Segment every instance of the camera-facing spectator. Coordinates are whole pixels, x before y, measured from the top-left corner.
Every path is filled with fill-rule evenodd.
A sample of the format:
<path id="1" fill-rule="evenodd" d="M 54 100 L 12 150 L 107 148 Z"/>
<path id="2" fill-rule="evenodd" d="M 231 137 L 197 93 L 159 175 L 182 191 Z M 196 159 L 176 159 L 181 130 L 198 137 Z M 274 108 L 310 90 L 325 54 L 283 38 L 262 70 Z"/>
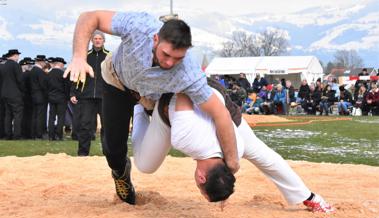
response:
<path id="1" fill-rule="evenodd" d="M 287 91 L 287 96 L 288 100 L 287 103 L 290 104 L 293 102 L 296 102 L 295 94 L 295 90 L 293 86 L 291 81 L 289 80 L 287 80 L 286 83 L 286 87 L 285 87 Z"/>
<path id="2" fill-rule="evenodd" d="M 329 108 L 335 101 L 335 91 L 331 89 L 331 86 L 327 84 L 323 89 L 322 94 L 321 92 L 320 110 L 320 114 L 321 116 L 324 112 L 327 117 L 329 114 Z"/>
<path id="3" fill-rule="evenodd" d="M 379 115 L 379 89 L 376 82 L 375 84 L 374 82 L 372 83 L 371 84 L 371 89 L 368 94 L 366 98 L 368 106 L 372 113 L 372 115 Z"/>
<path id="4" fill-rule="evenodd" d="M 257 74 L 256 77 L 253 82 L 253 87 L 252 87 L 254 92 L 259 93 L 261 89 L 263 86 L 267 86 L 268 84 L 267 80 L 263 77 L 260 76 L 260 74 Z"/>
<path id="5" fill-rule="evenodd" d="M 348 115 L 350 114 L 349 109 L 352 105 L 352 97 L 351 93 L 348 90 L 347 91 L 343 85 L 339 87 L 340 93 L 338 105 L 338 113 L 341 115 Z"/>
<path id="6" fill-rule="evenodd" d="M 304 79 L 301 84 L 299 88 L 298 97 L 298 103 L 302 104 L 306 97 L 307 98 L 309 95 L 310 89 L 306 79 Z"/>
<path id="7" fill-rule="evenodd" d="M 367 116 L 370 108 L 369 107 L 366 100 L 369 93 L 366 87 L 367 86 L 361 85 L 356 93 L 354 97 L 355 101 L 354 105 L 354 109 L 355 111 L 360 110 L 362 115 L 363 115 Z M 355 114 L 354 112 L 353 114 Z"/>
<path id="8" fill-rule="evenodd" d="M 238 80 L 239 85 L 247 91 L 251 89 L 251 87 L 250 82 L 246 79 L 246 75 L 244 73 L 240 73 L 240 76 Z"/>
<path id="9" fill-rule="evenodd" d="M 277 114 L 278 114 L 279 110 L 280 107 L 283 115 L 287 114 L 287 95 L 286 88 L 285 90 L 281 84 L 279 84 L 276 86 L 276 90 L 274 98 L 274 113 Z"/>
<path id="10" fill-rule="evenodd" d="M 308 95 L 304 100 L 302 105 L 304 110 L 307 114 L 310 114 L 315 115 L 316 113 L 317 107 L 320 103 L 321 99 L 321 93 L 317 88 L 316 90 L 315 84 L 311 84 L 310 87 L 310 91 Z"/>
<path id="11" fill-rule="evenodd" d="M 238 106 L 242 106 L 245 101 L 245 100 L 247 97 L 247 95 L 246 90 L 245 90 L 241 87 L 240 87 L 238 83 L 234 83 L 232 86 L 232 88 L 229 92 L 229 94 L 233 102 L 237 104 Z"/>
<path id="12" fill-rule="evenodd" d="M 260 106 L 260 111 L 261 109 L 262 113 L 266 115 L 275 113 L 274 112 L 274 105 L 273 101 L 275 94 L 275 90 L 273 90 L 271 85 L 269 86 L 263 86 L 261 90 L 258 94 L 262 100 L 263 102 Z"/>

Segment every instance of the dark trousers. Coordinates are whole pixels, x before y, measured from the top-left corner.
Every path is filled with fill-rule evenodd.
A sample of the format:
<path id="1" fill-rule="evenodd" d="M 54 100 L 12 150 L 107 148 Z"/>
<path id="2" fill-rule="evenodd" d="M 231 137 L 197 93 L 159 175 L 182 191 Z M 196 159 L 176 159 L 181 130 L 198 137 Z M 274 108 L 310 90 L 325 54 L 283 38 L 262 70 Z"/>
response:
<path id="1" fill-rule="evenodd" d="M 96 116 L 99 112 L 101 122 L 102 124 L 102 109 L 101 111 L 102 103 L 102 99 L 80 99 L 75 107 L 75 111 L 78 116 L 78 128 L 76 131 L 79 143 L 78 148 L 78 156 L 85 156 L 89 155 L 90 148 L 91 144 L 91 139 L 93 135 L 93 126 L 94 118 L 96 122 L 97 116 Z M 103 137 L 103 130 L 101 130 L 101 141 Z"/>
<path id="2" fill-rule="evenodd" d="M 49 106 L 49 116 L 48 127 L 49 139 L 56 139 L 56 135 L 60 140 L 63 139 L 63 129 L 65 117 L 65 113 L 67 105 L 66 102 L 58 103 L 51 103 L 50 101 Z M 55 121 L 57 117 L 57 124 L 55 127 Z"/>
<path id="3" fill-rule="evenodd" d="M 72 128 L 71 137 L 73 140 L 77 140 L 78 139 L 77 134 L 79 127 L 79 110 L 76 104 L 73 104 L 70 100 L 68 107 L 72 109 Z"/>
<path id="4" fill-rule="evenodd" d="M 67 103 L 66 101 L 67 108 L 66 106 L 65 119 L 64 125 L 67 129 L 68 128 L 72 130 L 73 116 L 73 106 L 71 102 L 69 100 Z"/>
<path id="5" fill-rule="evenodd" d="M 33 106 L 32 102 L 31 97 L 24 97 L 24 107 L 23 111 L 22 128 L 22 137 L 25 139 L 29 139 L 33 138 L 32 132 L 33 132 L 32 120 L 33 118 L 33 109 L 32 111 Z"/>
<path id="6" fill-rule="evenodd" d="M 33 117 L 32 121 L 33 129 L 33 134 L 34 138 L 42 138 L 43 134 L 45 133 L 46 127 L 46 122 L 47 108 L 47 104 L 45 103 L 34 103 L 33 106 Z"/>
<path id="7" fill-rule="evenodd" d="M 4 98 L 5 108 L 5 123 L 4 127 L 5 133 L 5 137 L 8 139 L 20 139 L 22 135 L 21 134 L 21 128 L 23 112 L 23 102 L 22 98 Z M 12 126 L 12 122 L 13 120 L 13 124 Z"/>
<path id="8" fill-rule="evenodd" d="M 0 99 L 0 138 L 4 138 L 5 134 L 4 130 L 5 126 L 4 127 L 5 113 L 5 104 L 3 100 L 4 99 Z"/>
<path id="9" fill-rule="evenodd" d="M 331 104 L 334 104 L 327 101 L 324 101 L 324 100 L 320 102 L 320 115 L 324 114 L 323 113 L 324 111 L 327 116 L 329 113 L 329 108 Z"/>
<path id="10" fill-rule="evenodd" d="M 133 114 L 134 106 L 137 102 L 136 98 L 133 96 L 129 90 L 125 91 L 122 91 L 112 86 L 105 84 L 104 88 L 103 97 L 103 115 L 104 139 L 102 144 L 103 148 L 103 152 L 111 169 L 119 172 L 123 172 L 125 166 L 128 148 L 127 145 L 129 134 L 130 121 Z"/>

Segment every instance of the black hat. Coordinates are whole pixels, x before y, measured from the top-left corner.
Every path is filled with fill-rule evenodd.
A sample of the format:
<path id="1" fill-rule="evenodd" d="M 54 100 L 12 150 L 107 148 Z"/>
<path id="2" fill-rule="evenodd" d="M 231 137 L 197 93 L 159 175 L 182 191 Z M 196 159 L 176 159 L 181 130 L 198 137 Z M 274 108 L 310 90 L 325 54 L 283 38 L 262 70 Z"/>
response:
<path id="1" fill-rule="evenodd" d="M 23 59 L 20 61 L 19 60 L 19 65 L 24 66 L 22 65 L 27 65 L 27 61 Z"/>
<path id="2" fill-rule="evenodd" d="M 37 55 L 35 59 L 33 60 L 38 61 L 47 61 L 47 60 L 45 55 Z"/>
<path id="3" fill-rule="evenodd" d="M 29 57 L 24 57 L 23 61 L 22 59 L 20 62 L 20 66 L 21 64 L 22 66 L 21 61 L 25 62 L 23 63 L 25 64 L 33 64 L 36 62 Z"/>
<path id="4" fill-rule="evenodd" d="M 67 64 L 65 60 L 64 59 L 60 57 L 56 57 L 54 60 L 56 61 L 54 62 L 61 62 L 59 63 Z"/>
<path id="5" fill-rule="evenodd" d="M 16 49 L 12 49 L 8 50 L 8 53 L 4 55 L 7 57 L 9 57 L 16 54 L 22 54 Z"/>
<path id="6" fill-rule="evenodd" d="M 47 61 L 50 63 L 55 62 L 56 61 L 54 57 L 50 57 L 46 59 L 48 60 Z"/>

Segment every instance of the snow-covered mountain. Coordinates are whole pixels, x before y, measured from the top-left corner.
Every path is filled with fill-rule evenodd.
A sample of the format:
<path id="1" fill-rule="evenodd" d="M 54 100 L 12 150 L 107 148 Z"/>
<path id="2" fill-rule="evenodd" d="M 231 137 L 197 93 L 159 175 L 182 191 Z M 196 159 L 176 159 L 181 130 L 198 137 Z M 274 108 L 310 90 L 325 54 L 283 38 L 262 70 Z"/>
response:
<path id="1" fill-rule="evenodd" d="M 222 43 L 228 40 L 231 36 L 233 31 L 244 31 L 250 33 L 260 33 L 268 28 L 284 30 L 288 37 L 290 46 L 289 55 L 315 55 L 325 64 L 333 59 L 334 52 L 339 49 L 356 49 L 367 67 L 379 67 L 379 0 L 332 0 L 333 4 L 322 1 L 316 2 L 301 0 L 292 0 L 288 1 L 270 0 L 263 1 L 251 0 L 217 1 L 213 0 L 202 1 L 197 0 L 189 0 L 185 1 L 174 1 L 174 12 L 190 24 L 192 29 L 195 48 L 199 54 L 213 54 L 222 47 Z M 76 19 L 82 11 L 98 9 L 147 11 L 158 17 L 169 11 L 168 1 L 164 0 L 150 1 L 146 0 L 136 1 L 126 1 L 118 0 L 107 2 L 93 0 L 90 4 L 86 1 L 67 0 L 63 3 L 58 1 L 47 2 L 40 0 L 33 0 L 33 2 L 46 2 L 43 4 L 30 4 L 25 0 L 12 1 L 8 0 L 6 5 L 0 6 L 0 54 L 12 48 L 17 48 L 21 50 L 23 56 L 34 56 L 38 54 L 45 54 L 49 56 L 62 56 L 67 59 L 71 59 L 71 44 Z M 107 48 L 113 49 L 118 45 L 120 40 L 115 37 L 108 37 L 106 43 Z M 298 10 L 294 10 L 294 3 L 303 5 Z M 251 12 L 255 8 L 262 8 L 257 12 Z M 22 7 L 25 3 L 29 7 Z M 242 15 L 238 10 L 244 11 Z M 282 9 L 278 9 L 279 5 Z"/>
<path id="2" fill-rule="evenodd" d="M 268 28 L 272 28 L 281 29 L 288 32 L 290 45 L 289 51 L 291 55 L 315 55 L 325 63 L 333 59 L 334 52 L 339 49 L 356 50 L 363 59 L 366 66 L 375 67 L 379 67 L 379 1 L 371 1 L 370 3 L 357 5 L 353 7 L 337 8 L 323 8 L 317 7 L 289 14 L 272 14 L 268 13 L 250 14 L 234 17 L 229 16 L 218 13 L 211 13 L 197 14 L 193 17 L 189 12 L 185 18 L 196 31 L 193 31 L 194 38 L 199 45 L 206 45 L 217 50 L 221 47 L 219 43 L 229 39 L 232 32 L 238 30 L 253 33 L 261 32 Z"/>

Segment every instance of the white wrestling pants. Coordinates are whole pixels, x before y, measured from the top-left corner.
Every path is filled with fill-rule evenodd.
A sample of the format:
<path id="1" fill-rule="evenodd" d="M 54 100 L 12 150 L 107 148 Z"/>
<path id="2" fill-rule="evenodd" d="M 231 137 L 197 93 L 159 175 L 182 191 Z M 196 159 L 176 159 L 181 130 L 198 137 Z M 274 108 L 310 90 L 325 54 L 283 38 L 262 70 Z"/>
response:
<path id="1" fill-rule="evenodd" d="M 301 203 L 311 195 L 310 191 L 299 177 L 282 157 L 257 138 L 252 130 L 243 118 L 237 132 L 243 137 L 245 145 L 245 151 L 243 157 L 247 159 L 252 163 L 270 179 L 278 188 L 286 200 L 290 204 L 296 204 Z M 144 173 L 153 173 L 159 168 L 171 148 L 171 133 L 170 129 L 162 120 L 159 115 L 157 108 L 158 104 L 156 104 L 150 121 L 149 117 L 145 112 L 142 106 L 138 104 L 134 109 L 132 140 L 134 163 L 139 170 Z"/>

